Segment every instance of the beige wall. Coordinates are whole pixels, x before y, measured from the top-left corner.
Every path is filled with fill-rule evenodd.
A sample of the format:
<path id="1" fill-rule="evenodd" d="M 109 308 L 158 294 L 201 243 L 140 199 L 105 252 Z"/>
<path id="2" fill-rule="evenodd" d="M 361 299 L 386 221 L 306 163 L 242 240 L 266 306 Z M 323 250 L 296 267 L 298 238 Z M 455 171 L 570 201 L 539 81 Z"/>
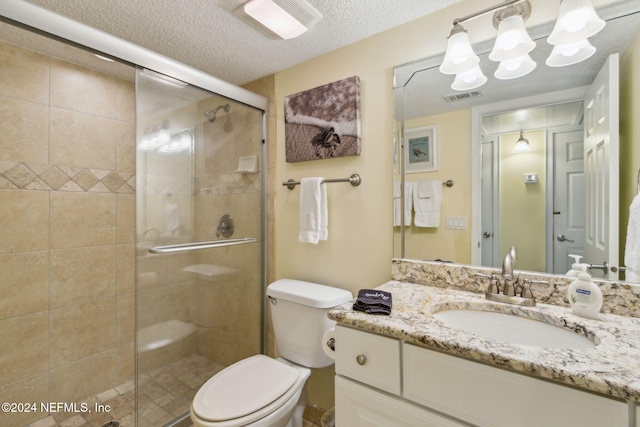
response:
<path id="1" fill-rule="evenodd" d="M 133 83 L 0 42 L 0 61 L 2 72 L 0 83 L 0 245 L 0 340 L 0 394 L 6 402 L 72 402 L 134 379 L 135 200 L 134 195 L 134 123 L 135 111 Z M 20 426 L 43 416 L 37 413 L 0 414 L 0 425 Z"/>
<path id="2" fill-rule="evenodd" d="M 546 230 L 545 226 L 546 198 L 545 194 L 546 182 L 546 139 L 544 130 L 524 132 L 523 136 L 528 139 L 531 151 L 523 153 L 511 153 L 519 137 L 519 133 L 499 135 L 499 170 L 500 178 L 499 182 L 500 254 L 507 253 L 511 246 L 516 246 L 518 250 L 518 269 L 534 271 L 545 271 L 545 252 Z M 524 173 L 536 173 L 538 177 L 538 184 L 524 184 Z"/>

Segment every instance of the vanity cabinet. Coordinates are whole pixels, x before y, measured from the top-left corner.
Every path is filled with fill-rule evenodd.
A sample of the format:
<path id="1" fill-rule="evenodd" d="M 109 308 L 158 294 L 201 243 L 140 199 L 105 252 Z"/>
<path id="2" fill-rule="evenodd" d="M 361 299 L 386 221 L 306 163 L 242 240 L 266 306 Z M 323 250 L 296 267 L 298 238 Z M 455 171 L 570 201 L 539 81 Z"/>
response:
<path id="1" fill-rule="evenodd" d="M 446 417 L 402 399 L 401 394 L 401 344 L 399 340 L 342 327 L 336 327 L 336 349 L 335 414 L 336 426 L 373 427 L 417 426 L 424 427 L 459 427 L 468 425 Z"/>
<path id="2" fill-rule="evenodd" d="M 469 426 L 537 427 L 541 426 L 624 427 L 629 425 L 629 410 L 626 403 L 598 395 L 441 353 L 391 338 L 337 325 L 336 330 L 336 423 L 339 427 L 361 426 Z"/>

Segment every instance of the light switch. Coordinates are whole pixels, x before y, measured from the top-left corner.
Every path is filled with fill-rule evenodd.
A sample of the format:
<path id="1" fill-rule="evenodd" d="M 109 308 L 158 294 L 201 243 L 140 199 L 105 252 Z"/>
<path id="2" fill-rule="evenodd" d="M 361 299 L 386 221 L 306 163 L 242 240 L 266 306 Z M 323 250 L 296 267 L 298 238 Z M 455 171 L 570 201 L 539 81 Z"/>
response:
<path id="1" fill-rule="evenodd" d="M 461 230 L 466 230 L 466 222 L 465 217 L 461 216 L 446 216 L 445 223 L 446 229 Z"/>
<path id="2" fill-rule="evenodd" d="M 538 183 L 538 177 L 537 173 L 525 173 L 524 176 L 524 183 L 527 184 L 534 184 Z"/>

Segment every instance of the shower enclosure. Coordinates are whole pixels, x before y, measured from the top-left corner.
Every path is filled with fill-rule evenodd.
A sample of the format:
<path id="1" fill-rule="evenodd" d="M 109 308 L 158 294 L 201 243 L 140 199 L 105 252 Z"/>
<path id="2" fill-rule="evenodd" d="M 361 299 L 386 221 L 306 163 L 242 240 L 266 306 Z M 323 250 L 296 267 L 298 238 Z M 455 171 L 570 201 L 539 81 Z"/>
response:
<path id="1" fill-rule="evenodd" d="M 262 152 L 262 111 L 146 70 L 137 72 L 137 230 L 138 299 L 137 313 L 138 425 L 164 425 L 188 412 L 192 398 L 203 383 L 222 368 L 261 351 L 263 210 L 261 166 Z"/>
<path id="2" fill-rule="evenodd" d="M 3 402 L 15 402 L 15 411 L 0 411 L 0 425 L 7 427 L 78 425 L 102 425 L 117 420 L 122 427 L 188 425 L 187 413 L 196 390 L 217 371 L 238 360 L 263 351 L 264 231 L 264 118 L 266 99 L 19 0 L 0 1 L 0 221 L 0 343 L 0 396 Z M 118 60 L 109 64 L 93 56 L 96 51 Z"/>

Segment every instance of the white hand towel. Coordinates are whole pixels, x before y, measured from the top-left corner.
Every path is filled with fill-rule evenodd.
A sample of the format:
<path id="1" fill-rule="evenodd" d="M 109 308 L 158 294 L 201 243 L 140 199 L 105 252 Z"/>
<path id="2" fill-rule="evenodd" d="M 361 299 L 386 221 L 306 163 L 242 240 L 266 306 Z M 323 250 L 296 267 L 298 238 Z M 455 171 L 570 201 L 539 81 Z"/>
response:
<path id="1" fill-rule="evenodd" d="M 327 203 L 326 184 L 323 184 L 323 177 L 310 177 L 301 179 L 300 188 L 300 222 L 299 241 L 301 242 L 317 244 L 321 240 L 327 240 L 328 236 L 328 212 Z"/>
<path id="2" fill-rule="evenodd" d="M 413 206 L 415 212 L 414 221 L 415 226 L 420 227 L 439 227 L 440 221 L 440 210 L 442 202 L 442 181 L 432 180 L 421 180 L 416 183 L 416 188 L 414 189 Z"/>
<path id="3" fill-rule="evenodd" d="M 412 209 L 413 203 L 412 199 L 413 195 L 414 182 L 409 181 L 405 181 L 404 186 L 404 226 L 407 227 L 411 225 Z M 394 226 L 401 226 L 401 181 L 396 181 L 393 188 L 394 210 Z"/>
<path id="4" fill-rule="evenodd" d="M 625 253 L 624 260 L 626 269 L 625 278 L 626 281 L 635 282 L 640 282 L 640 195 L 636 195 L 631 204 L 629 210 L 629 219 L 625 247 Z"/>

